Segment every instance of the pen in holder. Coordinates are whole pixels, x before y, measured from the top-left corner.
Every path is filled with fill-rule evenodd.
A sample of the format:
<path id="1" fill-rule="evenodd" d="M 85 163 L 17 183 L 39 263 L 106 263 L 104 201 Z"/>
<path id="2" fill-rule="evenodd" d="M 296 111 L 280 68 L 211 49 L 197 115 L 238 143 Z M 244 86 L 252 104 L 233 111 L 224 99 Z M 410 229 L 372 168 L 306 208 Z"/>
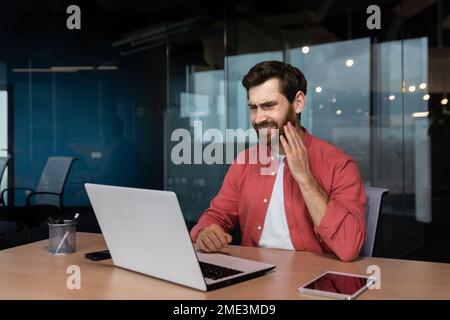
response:
<path id="1" fill-rule="evenodd" d="M 50 254 L 55 255 L 61 255 L 73 253 L 76 251 L 76 226 L 77 222 L 72 220 L 64 220 L 64 224 L 56 224 L 48 223 L 49 229 L 49 250 Z"/>

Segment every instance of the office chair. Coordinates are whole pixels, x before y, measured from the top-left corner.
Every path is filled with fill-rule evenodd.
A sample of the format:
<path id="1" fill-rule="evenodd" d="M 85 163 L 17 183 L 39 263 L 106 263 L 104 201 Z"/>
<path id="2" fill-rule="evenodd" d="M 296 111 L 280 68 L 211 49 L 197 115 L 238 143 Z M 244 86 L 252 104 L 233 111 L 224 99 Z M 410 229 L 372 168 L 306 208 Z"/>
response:
<path id="1" fill-rule="evenodd" d="M 36 189 L 26 188 L 7 188 L 2 191 L 0 195 L 0 199 L 4 204 L 2 211 L 7 208 L 4 198 L 7 192 L 24 191 L 26 202 L 26 208 L 10 208 L 12 212 L 2 216 L 8 216 L 7 220 L 12 220 L 22 222 L 29 230 L 29 239 L 31 243 L 31 228 L 49 216 L 62 216 L 63 208 L 63 195 L 65 184 L 73 162 L 78 159 L 71 157 L 49 157 L 42 173 Z M 40 208 L 42 210 L 35 210 Z"/>
<path id="2" fill-rule="evenodd" d="M 366 237 L 363 248 L 360 255 L 370 257 L 374 254 L 373 253 L 374 246 L 378 223 L 381 207 L 383 196 L 388 193 L 388 189 L 372 187 L 366 187 L 366 197 L 367 201 L 366 206 Z"/>

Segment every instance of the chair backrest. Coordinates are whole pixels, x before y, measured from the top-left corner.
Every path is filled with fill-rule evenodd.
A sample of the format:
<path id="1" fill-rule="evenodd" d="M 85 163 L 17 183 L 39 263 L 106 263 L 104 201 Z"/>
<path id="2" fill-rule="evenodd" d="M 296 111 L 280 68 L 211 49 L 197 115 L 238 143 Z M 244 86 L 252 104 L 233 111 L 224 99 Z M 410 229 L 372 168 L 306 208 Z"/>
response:
<path id="1" fill-rule="evenodd" d="M 4 172 L 7 166 L 8 160 L 9 162 L 9 157 L 0 157 L 0 183 L 1 183 L 3 175 Z"/>
<path id="2" fill-rule="evenodd" d="M 1 188 L 1 184 L 3 175 L 6 168 L 9 160 L 11 158 L 7 157 L 0 157 L 0 192 L 2 191 Z M 0 200 L 0 205 L 3 205 L 1 199 Z"/>
<path id="3" fill-rule="evenodd" d="M 40 179 L 36 188 L 36 192 L 50 192 L 57 193 L 62 195 L 67 178 L 68 175 L 73 162 L 77 158 L 69 157 L 49 157 L 42 173 Z M 60 200 L 58 197 L 50 195 L 36 195 L 35 202 L 37 204 L 42 204 L 49 205 L 60 206 Z"/>
<path id="4" fill-rule="evenodd" d="M 381 207 L 383 195 L 388 193 L 388 189 L 372 187 L 366 187 L 366 231 L 366 237 L 363 248 L 360 255 L 371 257 L 373 253 L 374 246 L 378 223 Z"/>

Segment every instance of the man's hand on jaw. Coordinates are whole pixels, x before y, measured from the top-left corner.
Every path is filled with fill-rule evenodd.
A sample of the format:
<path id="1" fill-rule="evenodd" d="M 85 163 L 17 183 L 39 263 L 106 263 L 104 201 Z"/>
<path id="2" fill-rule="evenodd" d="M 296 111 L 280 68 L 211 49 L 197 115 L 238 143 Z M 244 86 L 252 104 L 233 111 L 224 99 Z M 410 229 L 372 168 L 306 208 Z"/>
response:
<path id="1" fill-rule="evenodd" d="M 322 219 L 325 214 L 329 197 L 320 186 L 315 179 L 310 168 L 306 146 L 304 144 L 301 137 L 292 124 L 289 122 L 284 128 L 285 136 L 280 136 L 280 140 L 285 151 L 289 168 L 294 178 L 297 182 L 299 186 L 311 217 L 315 226 L 318 227 Z"/>
<path id="2" fill-rule="evenodd" d="M 218 251 L 228 246 L 228 245 L 232 240 L 232 236 L 224 231 L 219 225 L 215 224 L 211 224 L 210 226 L 204 228 L 199 232 L 196 240 L 194 244 L 194 248 L 207 252 L 213 252 Z"/>
<path id="3" fill-rule="evenodd" d="M 299 184 L 306 185 L 310 184 L 314 179 L 311 172 L 306 148 L 300 135 L 292 124 L 289 122 L 283 129 L 285 134 L 280 136 L 280 140 L 287 157 L 288 164 L 291 172 L 294 178 Z"/>

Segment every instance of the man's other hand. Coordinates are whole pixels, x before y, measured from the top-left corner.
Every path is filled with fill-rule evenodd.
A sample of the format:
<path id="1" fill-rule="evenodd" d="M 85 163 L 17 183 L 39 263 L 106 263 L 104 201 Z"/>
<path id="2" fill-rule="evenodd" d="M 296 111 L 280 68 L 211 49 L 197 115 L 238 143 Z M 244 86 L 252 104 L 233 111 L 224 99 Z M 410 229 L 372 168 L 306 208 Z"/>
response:
<path id="1" fill-rule="evenodd" d="M 211 224 L 210 226 L 204 228 L 199 232 L 195 243 L 194 244 L 195 248 L 199 249 L 206 252 L 215 252 L 220 250 L 228 246 L 228 245 L 232 240 L 232 236 L 224 231 L 219 225 L 215 224 Z"/>

